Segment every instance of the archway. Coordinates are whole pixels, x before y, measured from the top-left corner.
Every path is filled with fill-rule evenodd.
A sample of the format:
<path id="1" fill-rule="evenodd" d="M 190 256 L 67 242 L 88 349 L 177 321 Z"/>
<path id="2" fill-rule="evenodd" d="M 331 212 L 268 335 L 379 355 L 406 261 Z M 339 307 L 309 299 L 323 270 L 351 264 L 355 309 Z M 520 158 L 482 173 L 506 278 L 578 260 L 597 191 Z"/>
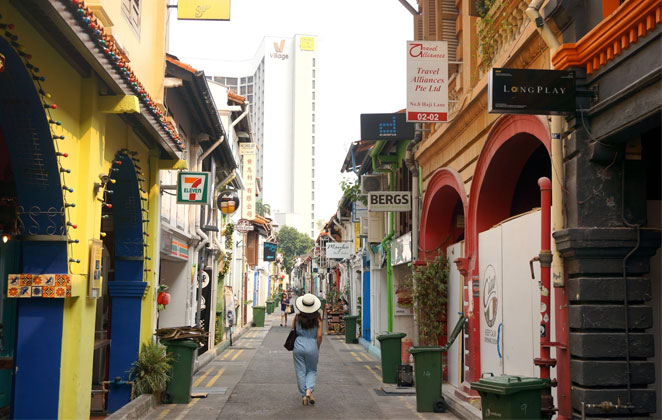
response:
<path id="1" fill-rule="evenodd" d="M 141 204 L 147 200 L 141 196 L 142 187 L 138 184 L 142 181 L 137 163 L 136 153 L 124 149 L 116 153 L 104 192 L 103 230 L 104 244 L 109 253 L 110 270 L 107 282 L 110 299 L 109 326 L 110 346 L 108 360 L 108 376 L 110 383 L 108 387 L 107 412 L 112 413 L 129 402 L 131 397 L 131 385 L 125 382 L 129 380 L 127 372 L 138 357 L 140 346 L 140 333 L 142 300 L 147 284 L 144 280 L 145 242 L 146 230 L 142 224 L 149 222 L 142 216 L 148 212 Z"/>
<path id="2" fill-rule="evenodd" d="M 498 119 L 489 132 L 488 137 L 479 157 L 471 186 L 466 234 L 466 253 L 468 260 L 468 272 L 472 277 L 472 287 L 473 299 L 469 313 L 469 326 L 471 333 L 468 342 L 468 358 L 469 374 L 467 379 L 471 381 L 480 379 L 481 365 L 480 320 L 479 275 L 478 235 L 512 216 L 531 209 L 539 204 L 539 194 L 537 190 L 537 179 L 541 176 L 551 176 L 551 142 L 549 129 L 544 117 L 521 115 L 507 115 Z"/>
<path id="3" fill-rule="evenodd" d="M 460 240 L 464 237 L 464 228 L 462 223 L 465 218 L 467 209 L 467 197 L 462 179 L 456 171 L 450 168 L 441 168 L 433 174 L 425 193 L 422 209 L 420 232 L 421 232 L 420 249 L 422 259 L 432 258 L 440 251 L 445 252 L 445 247 Z"/>
<path id="4" fill-rule="evenodd" d="M 59 274 L 58 279 L 68 283 L 68 228 L 76 226 L 67 222 L 66 212 L 68 207 L 63 194 L 73 191 L 62 182 L 62 174 L 54 142 L 62 138 L 52 130 L 60 124 L 52 118 L 51 111 L 57 107 L 48 100 L 43 84 L 45 80 L 27 52 L 15 50 L 12 45 L 18 45 L 18 36 L 13 35 L 13 25 L 6 25 L 0 35 L 0 149 L 7 155 L 0 162 L 4 180 L 14 186 L 2 192 L 0 207 L 9 212 L 15 223 L 9 222 L 9 235 L 19 242 L 11 256 L 2 249 L 0 259 L 12 259 L 17 272 L 11 273 L 28 275 Z M 24 297 L 10 303 L 6 297 L 0 296 L 8 304 L 4 306 L 3 329 L 12 330 L 12 339 L 8 347 L 3 346 L 3 355 L 14 358 L 10 368 L 14 375 L 3 378 L 13 382 L 13 399 L 11 409 L 11 418 L 54 418 L 58 416 L 64 300 L 69 294 L 64 288 L 62 294 L 53 299 L 45 299 L 46 292 L 52 292 L 52 286 L 43 287 L 40 281 L 30 276 L 22 277 L 13 284 L 15 276 L 9 278 L 8 295 Z M 39 404 L 34 404 L 34 389 L 49 390 L 41 393 Z"/>

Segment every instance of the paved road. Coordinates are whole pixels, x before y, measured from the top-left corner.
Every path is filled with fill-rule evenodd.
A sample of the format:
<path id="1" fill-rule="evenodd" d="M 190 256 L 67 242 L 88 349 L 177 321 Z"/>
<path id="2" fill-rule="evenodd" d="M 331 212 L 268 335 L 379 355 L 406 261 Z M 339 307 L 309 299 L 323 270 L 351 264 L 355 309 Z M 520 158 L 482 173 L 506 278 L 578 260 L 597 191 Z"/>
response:
<path id="1" fill-rule="evenodd" d="M 453 414 L 417 413 L 415 395 L 392 395 L 379 391 L 381 384 L 380 361 L 357 344 L 344 344 L 344 336 L 324 336 L 318 368 L 318 377 L 315 395 L 317 403 L 313 406 L 303 406 L 297 390 L 292 354 L 284 349 L 283 344 L 289 331 L 288 327 L 279 327 L 279 313 L 268 315 L 264 328 L 251 328 L 234 344 L 196 374 L 193 380 L 194 392 L 207 392 L 207 398 L 195 398 L 188 404 L 160 405 L 150 412 L 147 418 L 154 419 L 375 419 L 457 419 Z"/>

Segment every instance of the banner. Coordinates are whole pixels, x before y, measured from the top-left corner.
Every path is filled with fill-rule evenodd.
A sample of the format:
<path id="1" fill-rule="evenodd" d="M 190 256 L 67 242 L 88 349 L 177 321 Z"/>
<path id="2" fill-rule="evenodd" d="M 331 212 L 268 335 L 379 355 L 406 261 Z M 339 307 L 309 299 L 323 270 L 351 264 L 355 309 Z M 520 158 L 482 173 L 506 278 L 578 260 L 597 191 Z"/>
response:
<path id="1" fill-rule="evenodd" d="M 447 122 L 448 104 L 448 66 L 447 41 L 407 41 L 407 102 L 406 113 L 408 122 Z"/>
<path id="2" fill-rule="evenodd" d="M 245 187 L 242 193 L 241 219 L 253 220 L 255 217 L 255 188 L 256 182 L 255 178 L 256 174 L 256 168 L 255 143 L 240 143 L 240 152 L 243 161 L 242 168 L 242 176 Z"/>

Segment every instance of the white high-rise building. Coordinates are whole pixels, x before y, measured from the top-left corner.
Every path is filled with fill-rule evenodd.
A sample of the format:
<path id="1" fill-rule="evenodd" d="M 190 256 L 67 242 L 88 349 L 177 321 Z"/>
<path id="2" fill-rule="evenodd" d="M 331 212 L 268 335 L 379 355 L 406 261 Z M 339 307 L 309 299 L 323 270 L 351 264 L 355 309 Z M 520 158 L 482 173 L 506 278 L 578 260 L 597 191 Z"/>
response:
<path id="1" fill-rule="evenodd" d="M 246 63 L 238 63 L 239 70 L 229 70 L 222 75 L 209 77 L 227 86 L 238 94 L 246 97 L 251 107 L 253 136 L 258 148 L 257 166 L 262 192 L 259 198 L 271 207 L 271 215 L 280 226 L 291 226 L 315 239 L 317 232 L 315 225 L 315 203 L 316 199 L 315 182 L 315 163 L 316 75 L 316 36 L 296 35 L 292 38 L 265 37 L 257 51 L 254 60 L 247 69 Z"/>

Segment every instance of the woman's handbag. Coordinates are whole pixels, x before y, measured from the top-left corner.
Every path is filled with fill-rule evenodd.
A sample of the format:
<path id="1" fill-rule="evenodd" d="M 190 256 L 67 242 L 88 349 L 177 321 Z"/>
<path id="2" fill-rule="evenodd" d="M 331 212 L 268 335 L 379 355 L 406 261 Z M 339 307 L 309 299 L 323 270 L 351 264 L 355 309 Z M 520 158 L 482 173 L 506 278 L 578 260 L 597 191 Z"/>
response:
<path id="1" fill-rule="evenodd" d="M 295 305 L 290 304 L 288 307 L 288 312 L 289 314 L 293 314 L 295 313 L 294 306 Z"/>
<path id="2" fill-rule="evenodd" d="M 295 328 L 291 329 L 287 338 L 286 339 L 284 346 L 288 351 L 292 351 L 293 350 L 295 341 L 297 336 L 296 329 L 296 321 L 297 323 L 296 316 L 294 322 Z"/>
<path id="3" fill-rule="evenodd" d="M 285 342 L 284 346 L 288 351 L 292 351 L 293 350 L 295 341 L 297 336 L 296 331 L 296 329 L 292 329 L 289 334 Z"/>

